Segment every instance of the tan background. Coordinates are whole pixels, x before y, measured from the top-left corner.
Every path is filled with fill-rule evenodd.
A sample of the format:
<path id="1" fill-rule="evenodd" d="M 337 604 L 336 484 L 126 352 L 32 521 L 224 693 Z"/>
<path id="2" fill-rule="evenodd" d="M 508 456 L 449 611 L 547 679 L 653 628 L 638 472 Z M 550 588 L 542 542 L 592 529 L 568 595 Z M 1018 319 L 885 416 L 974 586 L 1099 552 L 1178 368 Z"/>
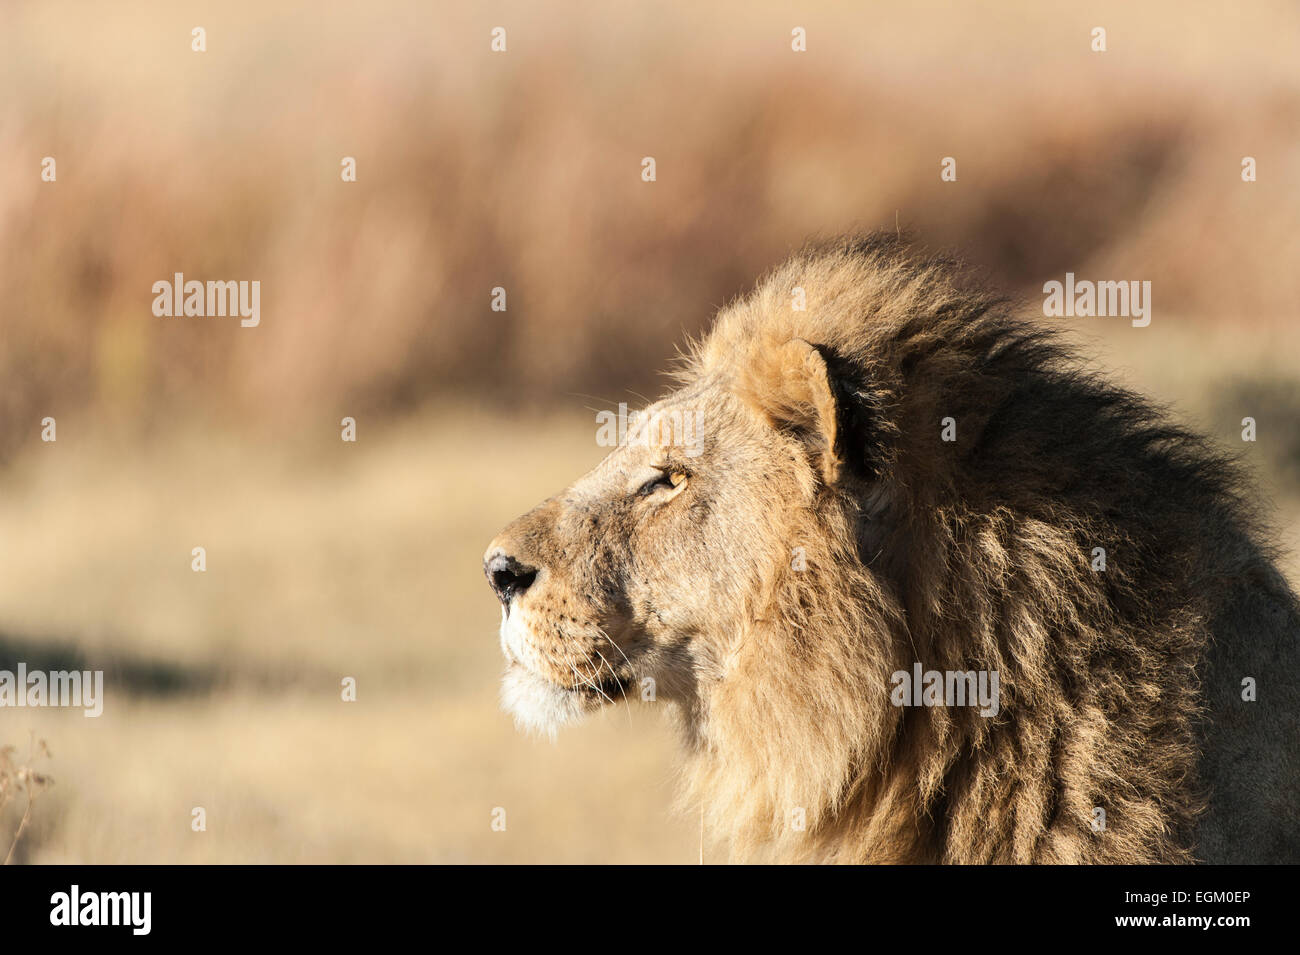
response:
<path id="1" fill-rule="evenodd" d="M 478 568 L 483 547 L 503 523 L 599 460 L 593 410 L 661 391 L 659 371 L 685 334 L 809 236 L 902 225 L 932 248 L 951 248 L 1036 310 L 1044 281 L 1064 277 L 1151 280 L 1154 310 L 1148 329 L 1117 319 L 1065 320 L 1100 368 L 1161 399 L 1248 456 L 1277 512 L 1285 546 L 1300 544 L 1300 188 L 1300 10 L 1293 4 L 1144 3 L 850 4 L 805 4 L 13 3 L 0 9 L 0 664 L 108 670 L 106 713 L 0 710 L 0 744 L 47 739 L 54 782 L 15 855 L 32 862 L 443 861 L 696 861 L 701 846 L 693 817 L 670 814 L 673 740 L 653 708 L 616 709 L 552 742 L 521 737 L 496 705 L 498 611 Z M 191 278 L 262 281 L 262 323 L 153 317 L 151 284 L 179 270 Z M 18 822 L 13 804 L 0 820 L 0 856 Z M 358 444 L 338 440 L 343 415 L 359 419 Z M 489 52 L 491 27 L 507 27 L 508 53 Z M 341 677 L 358 679 L 359 702 L 339 702 Z M 1256 417 L 1260 441 L 1242 445 L 1239 420 Z M 341 157 L 357 157 L 359 182 L 340 182 Z M 1089 51 L 1092 27 L 1107 27 L 1109 52 Z M 58 443 L 39 441 L 43 416 L 58 418 Z M 958 182 L 939 181 L 941 157 L 957 158 Z M 40 182 L 41 157 L 57 158 L 58 182 Z M 508 289 L 508 313 L 488 309 L 495 285 Z M 207 548 L 207 573 L 190 571 L 190 549 Z M 208 832 L 190 832 L 193 806 L 208 810 Z M 1240 181 L 1245 155 L 1258 159 L 1259 182 Z M 792 27 L 807 29 L 808 52 L 790 51 Z M 207 29 L 207 53 L 190 51 L 192 27 Z M 639 179 L 645 155 L 657 158 L 658 182 Z M 495 806 L 507 808 L 507 832 L 489 830 Z"/>

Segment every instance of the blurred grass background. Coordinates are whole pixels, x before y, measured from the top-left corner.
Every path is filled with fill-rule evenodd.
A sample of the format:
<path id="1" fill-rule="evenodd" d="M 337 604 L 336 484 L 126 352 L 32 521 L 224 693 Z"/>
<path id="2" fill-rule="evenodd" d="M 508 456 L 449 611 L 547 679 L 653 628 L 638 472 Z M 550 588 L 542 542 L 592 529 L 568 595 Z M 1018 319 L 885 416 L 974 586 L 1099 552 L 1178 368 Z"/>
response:
<path id="1" fill-rule="evenodd" d="M 901 225 L 936 250 L 949 248 L 1036 310 L 1044 281 L 1064 276 L 1152 281 L 1153 324 L 1136 330 L 1123 319 L 1073 320 L 1069 327 L 1102 369 L 1165 401 L 1253 461 L 1292 553 L 1300 542 L 1300 232 L 1300 59 L 1294 54 L 1300 7 L 1268 1 L 1238 12 L 1210 3 L 1043 3 L 787 4 L 241 3 L 14 3 L 0 7 L 0 667 L 69 665 L 107 670 L 106 714 L 0 710 L 0 743 L 46 737 L 55 780 L 17 854 L 32 862 L 443 861 L 695 861 L 700 846 L 694 821 L 669 814 L 673 739 L 653 709 L 614 710 L 552 743 L 520 737 L 496 706 L 498 611 L 478 568 L 483 547 L 501 525 L 599 460 L 592 410 L 661 391 L 659 372 L 681 339 L 809 236 Z M 188 278 L 261 281 L 262 325 L 242 330 L 234 320 L 154 318 L 152 283 L 180 271 Z M 338 440 L 343 415 L 358 419 L 358 444 Z M 339 702 L 341 677 L 358 679 L 358 703 Z M 1109 52 L 1089 52 L 1092 27 L 1107 27 Z M 358 183 L 340 182 L 341 157 L 357 157 Z M 58 443 L 40 442 L 40 418 L 58 419 Z M 1259 420 L 1259 442 L 1239 441 L 1243 416 Z M 191 807 L 208 809 L 208 832 L 190 832 Z M 207 547 L 208 572 L 190 571 L 190 548 Z M 494 26 L 507 28 L 508 53 L 489 52 Z M 957 158 L 958 182 L 939 181 L 943 156 Z M 492 287 L 508 289 L 508 312 L 490 311 Z M 1245 155 L 1258 159 L 1259 182 L 1240 181 Z M 790 51 L 792 27 L 807 29 L 808 52 Z M 56 157 L 58 182 L 41 182 L 42 157 Z M 657 182 L 640 180 L 642 156 L 656 157 Z M 207 53 L 190 51 L 192 27 L 207 30 Z M 488 827 L 495 806 L 507 808 L 507 832 Z"/>

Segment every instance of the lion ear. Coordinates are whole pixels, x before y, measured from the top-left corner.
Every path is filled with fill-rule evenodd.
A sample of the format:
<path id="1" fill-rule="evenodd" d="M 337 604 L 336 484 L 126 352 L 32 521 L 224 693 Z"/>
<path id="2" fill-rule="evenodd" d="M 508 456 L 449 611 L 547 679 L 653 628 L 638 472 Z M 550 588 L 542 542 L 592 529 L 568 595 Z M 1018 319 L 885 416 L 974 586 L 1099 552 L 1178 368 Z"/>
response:
<path id="1" fill-rule="evenodd" d="M 830 485 L 839 479 L 841 463 L 836 452 L 837 432 L 837 406 L 830 373 L 823 355 L 816 347 L 801 339 L 793 339 L 772 350 L 768 350 L 751 363 L 741 381 L 743 396 L 753 406 L 777 429 L 795 435 L 807 448 L 811 459 L 818 468 L 823 482 Z"/>

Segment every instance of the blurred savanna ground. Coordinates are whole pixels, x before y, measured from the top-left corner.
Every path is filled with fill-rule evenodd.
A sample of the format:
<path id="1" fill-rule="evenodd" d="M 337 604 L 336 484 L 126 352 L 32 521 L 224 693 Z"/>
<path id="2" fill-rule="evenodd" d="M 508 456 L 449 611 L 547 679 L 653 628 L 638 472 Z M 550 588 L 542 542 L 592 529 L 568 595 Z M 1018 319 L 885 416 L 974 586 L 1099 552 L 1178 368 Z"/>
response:
<path id="1" fill-rule="evenodd" d="M 1291 3 L 945 3 L 250 3 L 15 3 L 0 6 L 0 664 L 106 670 L 105 714 L 0 709 L 0 744 L 47 740 L 54 786 L 41 799 L 14 857 L 27 862 L 696 861 L 700 836 L 690 813 L 670 814 L 673 741 L 660 712 L 622 706 L 552 742 L 521 737 L 496 705 L 498 611 L 478 564 L 498 527 L 599 460 L 593 411 L 662 391 L 661 370 L 681 339 L 808 237 L 902 226 L 933 250 L 952 250 L 1036 311 L 1043 282 L 1064 277 L 1150 280 L 1153 322 L 1140 330 L 1123 319 L 1060 319 L 1103 370 L 1160 399 L 1249 458 L 1276 510 L 1293 580 L 1300 537 L 1300 55 L 1300 9 Z M 153 316 L 153 282 L 186 278 L 261 281 L 261 323 Z M 0 825 L 0 858 L 17 821 L 12 803 Z M 339 441 L 341 417 L 357 418 L 358 442 Z M 1243 416 L 1258 420 L 1258 442 L 1239 440 Z M 358 182 L 340 181 L 341 158 L 356 157 Z M 340 701 L 342 677 L 357 679 L 357 703 Z M 207 572 L 190 571 L 194 546 L 207 548 Z M 207 809 L 207 832 L 190 831 L 192 808 Z M 956 158 L 957 182 L 940 181 L 941 159 Z M 41 442 L 43 417 L 56 418 L 58 442 Z M 1090 50 L 1095 26 L 1107 28 L 1107 53 Z M 1244 156 L 1256 158 L 1258 182 L 1241 181 Z M 496 26 L 507 29 L 507 52 L 489 50 Z M 490 310 L 495 286 L 507 289 L 508 311 Z M 793 28 L 807 30 L 807 52 L 791 51 Z M 507 831 L 491 831 L 493 808 L 507 809 Z M 205 28 L 207 52 L 191 51 L 193 27 Z M 56 159 L 57 181 L 41 181 L 43 157 Z M 656 158 L 656 182 L 641 181 L 644 156 Z"/>

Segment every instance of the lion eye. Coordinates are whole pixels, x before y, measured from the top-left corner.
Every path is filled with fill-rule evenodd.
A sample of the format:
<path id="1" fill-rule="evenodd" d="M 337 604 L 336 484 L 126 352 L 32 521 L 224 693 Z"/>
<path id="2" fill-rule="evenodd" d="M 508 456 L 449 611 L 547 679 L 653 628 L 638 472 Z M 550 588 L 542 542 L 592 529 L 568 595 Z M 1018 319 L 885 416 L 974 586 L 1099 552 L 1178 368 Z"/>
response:
<path id="1" fill-rule="evenodd" d="M 666 470 L 643 485 L 638 491 L 638 495 L 643 497 L 652 494 L 661 489 L 676 489 L 686 480 L 686 474 L 681 471 L 670 471 Z"/>

